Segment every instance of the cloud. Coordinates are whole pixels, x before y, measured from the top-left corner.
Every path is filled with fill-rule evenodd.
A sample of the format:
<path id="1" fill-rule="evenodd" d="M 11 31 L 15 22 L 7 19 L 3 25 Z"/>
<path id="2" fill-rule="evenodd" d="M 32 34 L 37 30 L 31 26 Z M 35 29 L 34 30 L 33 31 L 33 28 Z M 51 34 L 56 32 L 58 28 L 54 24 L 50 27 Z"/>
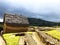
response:
<path id="1" fill-rule="evenodd" d="M 0 18 L 0 22 L 3 22 L 3 19 Z"/>
<path id="2" fill-rule="evenodd" d="M 48 21 L 54 21 L 57 20 L 58 23 L 60 21 L 60 0 L 0 0 L 0 5 L 3 5 L 3 6 L 0 6 L 0 7 L 5 7 L 4 13 L 6 11 L 6 12 L 17 12 L 17 13 L 21 12 L 21 13 L 26 15 L 30 17 L 42 18 L 41 19 L 48 20 Z M 35 13 L 35 15 L 33 14 L 32 13 Z M 21 9 L 23 8 L 23 11 Z M 31 13 L 31 15 L 30 14 Z M 3 8 L 4 9 L 4 8 Z M 1 12 L 1 11 L 0 12 Z M 29 12 L 30 12 L 30 13 Z M 29 14 L 28 14 L 29 13 Z"/>

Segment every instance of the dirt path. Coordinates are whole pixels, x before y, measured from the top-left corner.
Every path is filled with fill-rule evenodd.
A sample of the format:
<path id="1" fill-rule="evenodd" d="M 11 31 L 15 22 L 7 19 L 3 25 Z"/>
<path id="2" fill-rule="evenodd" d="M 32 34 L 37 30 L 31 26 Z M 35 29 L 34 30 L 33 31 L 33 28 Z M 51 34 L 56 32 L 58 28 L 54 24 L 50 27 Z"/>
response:
<path id="1" fill-rule="evenodd" d="M 6 44 L 2 37 L 0 35 L 0 45 L 6 45 Z"/>
<path id="2" fill-rule="evenodd" d="M 24 45 L 24 37 L 22 35 L 19 40 L 19 44 L 17 45 Z"/>
<path id="3" fill-rule="evenodd" d="M 33 38 L 37 44 L 38 45 L 45 45 L 40 39 L 40 38 L 36 32 L 35 31 L 32 35 Z"/>
<path id="4" fill-rule="evenodd" d="M 27 33 L 26 37 L 21 37 L 20 38 L 19 45 L 24 45 L 24 38 L 25 38 L 25 40 L 28 44 L 26 45 L 45 45 L 41 40 L 37 33 L 35 32 L 34 31 L 32 35 L 28 34 Z"/>

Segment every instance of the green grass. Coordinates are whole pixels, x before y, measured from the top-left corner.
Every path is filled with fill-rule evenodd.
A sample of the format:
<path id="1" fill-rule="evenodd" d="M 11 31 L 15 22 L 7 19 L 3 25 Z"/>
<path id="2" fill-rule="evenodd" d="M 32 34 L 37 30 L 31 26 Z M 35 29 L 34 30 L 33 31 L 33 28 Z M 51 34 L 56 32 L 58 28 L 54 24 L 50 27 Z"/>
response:
<path id="1" fill-rule="evenodd" d="M 60 31 L 56 30 L 53 30 L 45 32 L 46 33 L 59 40 L 60 40 Z"/>
<path id="2" fill-rule="evenodd" d="M 3 25 L 1 23 L 0 26 L 1 27 L 3 28 Z"/>
<path id="3" fill-rule="evenodd" d="M 20 37 L 18 36 L 16 36 L 11 33 L 12 34 L 5 34 L 3 35 L 5 40 L 6 40 L 7 44 L 8 45 L 18 45 L 18 42 Z"/>
<path id="4" fill-rule="evenodd" d="M 21 36 L 15 36 L 14 33 L 7 33 L 9 34 L 4 34 L 3 36 L 7 43 L 7 45 L 18 45 L 20 37 Z M 31 34 L 32 34 L 32 32 L 26 32 L 24 33 Z"/>

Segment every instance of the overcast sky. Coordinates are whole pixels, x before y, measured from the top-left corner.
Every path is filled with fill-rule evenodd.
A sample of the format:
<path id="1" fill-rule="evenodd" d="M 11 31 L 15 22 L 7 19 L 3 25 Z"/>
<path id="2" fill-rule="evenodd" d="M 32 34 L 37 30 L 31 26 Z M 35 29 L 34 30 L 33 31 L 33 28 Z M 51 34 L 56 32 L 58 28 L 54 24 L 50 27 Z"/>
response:
<path id="1" fill-rule="evenodd" d="M 0 0 L 0 21 L 2 21 L 3 15 L 5 12 L 14 13 L 18 14 L 22 14 L 28 17 L 30 17 L 39 18 L 44 20 L 56 22 L 60 22 L 60 0 Z"/>

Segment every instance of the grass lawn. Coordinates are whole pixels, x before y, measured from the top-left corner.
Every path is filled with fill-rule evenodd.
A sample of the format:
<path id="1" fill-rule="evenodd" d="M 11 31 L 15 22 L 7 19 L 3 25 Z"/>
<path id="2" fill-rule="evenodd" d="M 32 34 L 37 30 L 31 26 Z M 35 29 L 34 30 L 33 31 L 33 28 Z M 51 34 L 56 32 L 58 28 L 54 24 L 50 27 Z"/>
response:
<path id="1" fill-rule="evenodd" d="M 18 45 L 20 37 L 21 36 L 17 36 L 13 35 L 15 33 L 7 33 L 9 34 L 5 34 L 3 35 L 5 40 L 6 40 L 7 44 L 8 45 Z M 24 33 L 31 34 L 32 34 L 32 32 L 26 32 Z"/>
<path id="2" fill-rule="evenodd" d="M 59 41 L 60 39 L 60 31 L 56 30 L 52 30 L 50 31 L 44 32 L 52 36 L 53 37 L 58 39 Z"/>
<path id="3" fill-rule="evenodd" d="M 5 34 L 3 35 L 7 43 L 7 45 L 18 45 L 18 42 L 20 37 L 18 36 L 16 36 L 11 33 L 9 34 Z"/>

